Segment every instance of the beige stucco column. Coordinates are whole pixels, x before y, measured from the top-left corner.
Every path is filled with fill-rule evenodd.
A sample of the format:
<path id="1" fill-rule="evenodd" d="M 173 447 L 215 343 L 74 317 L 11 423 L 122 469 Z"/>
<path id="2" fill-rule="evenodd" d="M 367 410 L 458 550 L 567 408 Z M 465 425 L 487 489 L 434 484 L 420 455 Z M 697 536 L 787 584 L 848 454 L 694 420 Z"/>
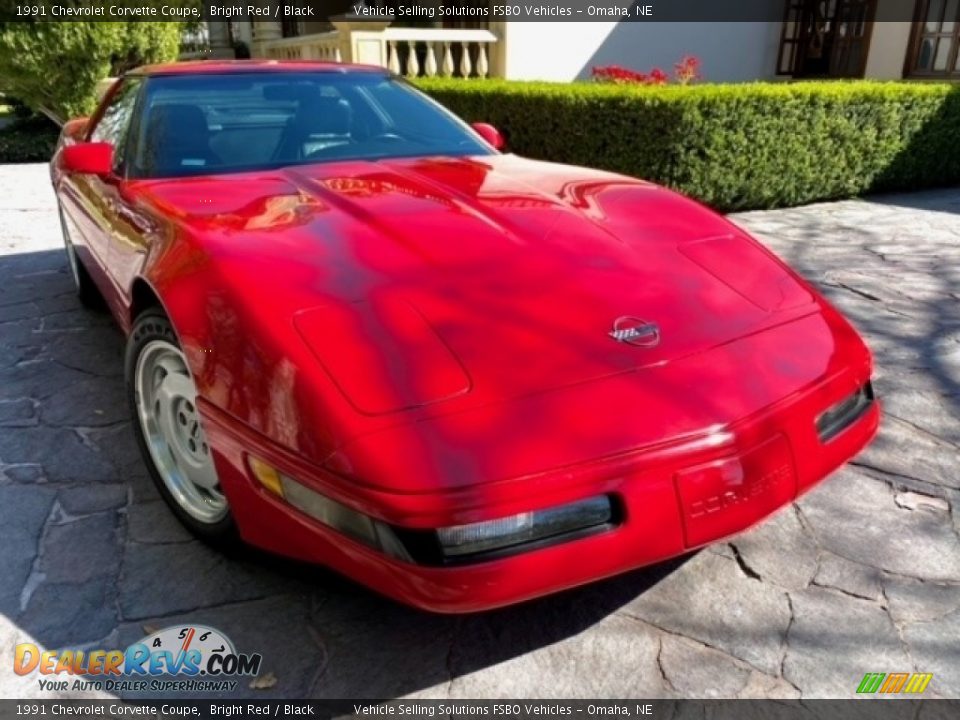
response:
<path id="1" fill-rule="evenodd" d="M 507 55 L 509 23 L 496 21 L 489 22 L 489 30 L 495 34 L 499 40 L 492 46 L 489 60 L 490 64 L 489 76 L 495 78 L 505 78 L 507 67 Z"/>
<path id="2" fill-rule="evenodd" d="M 387 46 L 382 36 L 383 31 L 393 22 L 393 16 L 373 20 L 359 19 L 354 15 L 331 16 L 329 20 L 339 34 L 341 61 L 345 63 L 357 63 L 375 65 L 386 67 L 387 63 Z"/>
<path id="3" fill-rule="evenodd" d="M 253 39 L 252 30 L 252 22 L 248 20 L 246 21 L 240 21 L 235 24 L 236 35 L 235 39 L 246 44 L 249 48 L 252 44 Z"/>
<path id="4" fill-rule="evenodd" d="M 234 57 L 234 52 L 230 42 L 229 30 L 226 21 L 207 21 L 208 38 L 210 51 L 209 57 L 214 58 L 230 58 Z"/>
<path id="5" fill-rule="evenodd" d="M 254 20 L 252 24 L 253 26 L 253 40 L 251 50 L 254 57 L 265 57 L 265 52 L 263 44 L 268 41 L 282 38 L 282 28 L 280 22 L 274 20 L 260 21 Z"/>

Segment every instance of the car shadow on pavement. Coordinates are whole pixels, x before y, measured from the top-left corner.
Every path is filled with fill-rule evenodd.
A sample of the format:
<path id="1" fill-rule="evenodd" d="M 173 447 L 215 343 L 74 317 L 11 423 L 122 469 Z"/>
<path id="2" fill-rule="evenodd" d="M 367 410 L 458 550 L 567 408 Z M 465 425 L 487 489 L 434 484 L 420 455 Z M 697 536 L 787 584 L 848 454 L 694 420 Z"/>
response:
<path id="1" fill-rule="evenodd" d="M 510 608 L 466 616 L 438 616 L 402 606 L 329 571 L 246 548 L 224 555 L 189 537 L 161 501 L 138 454 L 127 411 L 122 370 L 123 338 L 107 314 L 82 309 L 74 295 L 62 250 L 0 256 L 0 548 L 0 577 L 0 646 L 32 641 L 49 648 L 80 646 L 120 649 L 161 627 L 190 623 L 208 624 L 224 632 L 241 652 L 264 654 L 262 673 L 273 673 L 277 684 L 261 689 L 250 688 L 247 679 L 224 697 L 356 697 L 387 698 L 416 693 L 470 696 L 510 694 L 510 660 L 545 648 L 543 673 L 578 660 L 563 651 L 564 642 L 591 627 L 623 623 L 642 629 L 642 621 L 614 614 L 683 564 L 684 558 Z M 497 665 L 504 670 L 489 676 L 475 671 Z M 36 680 L 24 679 L 22 688 L 36 694 Z M 651 652 L 656 649 L 649 632 L 643 638 Z"/>

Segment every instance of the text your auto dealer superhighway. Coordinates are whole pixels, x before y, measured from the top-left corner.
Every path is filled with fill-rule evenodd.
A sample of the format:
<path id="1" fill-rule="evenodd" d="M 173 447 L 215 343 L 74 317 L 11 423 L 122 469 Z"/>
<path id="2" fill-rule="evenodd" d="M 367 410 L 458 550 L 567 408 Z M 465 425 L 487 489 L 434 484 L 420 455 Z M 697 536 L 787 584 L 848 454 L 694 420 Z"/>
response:
<path id="1" fill-rule="evenodd" d="M 52 16 L 66 19 L 75 18 L 94 18 L 98 17 L 127 18 L 150 18 L 201 19 L 201 13 L 199 7 L 181 7 L 162 5 L 157 6 L 149 5 L 131 7 L 120 5 L 92 6 L 65 6 L 53 4 L 49 9 Z"/>

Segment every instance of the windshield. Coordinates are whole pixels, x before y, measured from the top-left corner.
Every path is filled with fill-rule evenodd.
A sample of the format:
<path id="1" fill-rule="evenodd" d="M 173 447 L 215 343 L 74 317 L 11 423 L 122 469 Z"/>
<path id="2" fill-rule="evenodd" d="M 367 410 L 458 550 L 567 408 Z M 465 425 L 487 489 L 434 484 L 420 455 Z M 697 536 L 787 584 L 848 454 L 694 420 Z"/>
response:
<path id="1" fill-rule="evenodd" d="M 378 73 L 307 72 L 214 74 L 208 75 L 154 76 L 147 81 L 136 127 L 129 140 L 127 173 L 131 177 L 175 177 L 266 169 L 304 163 L 435 155 L 464 156 L 494 153 L 464 122 L 404 82 Z"/>

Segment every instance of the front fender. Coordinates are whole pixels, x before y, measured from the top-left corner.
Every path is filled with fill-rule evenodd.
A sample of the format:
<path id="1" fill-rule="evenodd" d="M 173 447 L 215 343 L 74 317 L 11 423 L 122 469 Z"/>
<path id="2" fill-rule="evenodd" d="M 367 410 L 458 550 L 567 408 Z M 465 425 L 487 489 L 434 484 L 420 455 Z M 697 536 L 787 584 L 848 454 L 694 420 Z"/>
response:
<path id="1" fill-rule="evenodd" d="M 336 385 L 296 327 L 294 319 L 307 299 L 281 290 L 272 273 L 237 255 L 219 253 L 216 248 L 176 229 L 152 244 L 142 273 L 135 282 L 134 295 L 138 284 L 157 298 L 173 324 L 201 398 L 260 433 L 269 440 L 319 466 L 358 432 L 357 421 L 376 429 L 384 428 L 396 420 L 361 417 Z"/>

